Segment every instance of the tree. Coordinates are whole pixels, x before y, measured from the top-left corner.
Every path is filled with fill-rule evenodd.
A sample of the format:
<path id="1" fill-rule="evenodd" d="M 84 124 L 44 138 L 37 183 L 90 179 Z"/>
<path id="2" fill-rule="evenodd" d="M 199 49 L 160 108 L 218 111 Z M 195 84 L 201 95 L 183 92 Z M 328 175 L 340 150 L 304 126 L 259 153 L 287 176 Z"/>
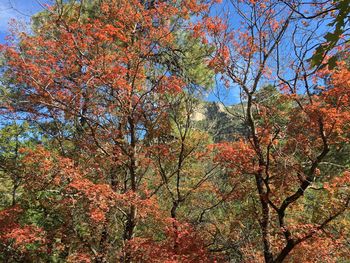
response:
<path id="1" fill-rule="evenodd" d="M 345 260 L 349 252 L 349 127 L 349 70 L 347 61 L 339 59 L 334 67 L 312 67 L 308 59 L 319 44 L 324 22 L 316 17 L 307 24 L 302 16 L 304 3 L 297 1 L 231 1 L 212 7 L 213 1 L 178 0 L 162 1 L 91 0 L 59 2 L 33 17 L 32 29 L 25 32 L 16 28 L 8 44 L 0 47 L 4 58 L 0 106 L 2 115 L 0 175 L 8 184 L 2 188 L 8 197 L 0 212 L 0 260 L 7 262 L 311 262 Z M 221 94 L 224 88 L 241 99 L 238 105 L 225 105 L 224 101 L 208 106 L 203 119 L 198 118 L 198 109 L 207 107 L 202 97 L 214 87 L 215 94 Z M 316 3 L 315 8 L 333 6 L 334 2 Z M 340 52 L 346 59 L 348 52 L 346 44 Z"/>
<path id="2" fill-rule="evenodd" d="M 137 247 L 137 235 L 146 238 L 148 230 L 142 231 L 142 225 L 148 225 L 147 221 L 154 220 L 156 232 L 165 232 L 167 220 L 165 214 L 157 212 L 157 200 L 148 195 L 147 182 L 152 162 L 148 157 L 155 147 L 161 146 L 161 138 L 167 134 L 170 124 L 167 118 L 171 102 L 170 98 L 186 92 L 192 86 L 209 85 L 211 71 L 202 62 L 211 51 L 191 30 L 189 20 L 193 15 L 199 18 L 208 8 L 208 4 L 191 1 L 114 1 L 70 2 L 66 4 L 56 4 L 37 16 L 32 34 L 20 33 L 18 45 L 2 46 L 8 69 L 5 74 L 10 84 L 9 89 L 14 99 L 2 104 L 9 114 L 21 112 L 21 118 L 31 120 L 39 125 L 47 136 L 52 131 L 61 136 L 54 139 L 59 143 L 46 146 L 52 151 L 40 147 L 32 151 L 24 151 L 24 186 L 25 196 L 21 203 L 24 209 L 18 220 L 28 217 L 29 212 L 35 214 L 35 220 L 29 223 L 46 229 L 49 250 L 54 251 L 53 257 L 65 258 L 69 261 L 88 261 L 94 259 L 97 263 L 118 259 L 123 262 L 129 262 L 136 256 L 133 252 Z M 5 229 L 2 233 L 3 241 L 12 242 L 7 233 L 12 230 Z M 190 56 L 200 56 L 195 64 L 189 62 Z M 60 154 L 54 149 L 54 145 L 58 146 Z M 43 222 L 43 218 L 50 218 L 49 222 Z M 184 34 L 184 27 L 190 30 Z"/>
<path id="3" fill-rule="evenodd" d="M 315 25 L 303 25 L 295 16 L 296 12 L 293 8 L 290 12 L 283 3 L 276 1 L 231 1 L 233 10 L 237 13 L 241 24 L 240 28 L 222 31 L 214 38 L 219 50 L 223 46 L 230 50 L 222 51 L 221 60 L 216 61 L 217 70 L 223 74 L 228 87 L 237 87 L 241 95 L 245 125 L 249 132 L 237 142 L 218 144 L 215 148 L 217 162 L 227 169 L 227 173 L 241 183 L 248 184 L 245 193 L 237 202 L 253 199 L 253 203 L 247 206 L 249 219 L 255 223 L 253 228 L 258 230 L 257 238 L 243 245 L 253 248 L 252 254 L 245 254 L 254 261 L 281 262 L 286 260 L 297 261 L 306 260 L 301 255 L 305 254 L 314 258 L 322 255 L 322 260 L 333 260 L 330 250 L 335 247 L 330 246 L 332 238 L 341 240 L 334 257 L 341 257 L 342 252 L 348 248 L 340 235 L 332 236 L 337 220 L 343 216 L 349 204 L 349 194 L 347 190 L 333 189 L 332 206 L 325 206 L 321 200 L 329 202 L 324 185 L 328 186 L 327 180 L 340 180 L 334 178 L 348 178 L 345 166 L 334 174 L 321 165 L 347 136 L 346 113 L 348 109 L 346 105 L 348 84 L 338 78 L 340 74 L 344 76 L 348 74 L 348 69 L 340 64 L 335 71 L 316 71 L 308 66 L 307 57 L 316 37 L 316 30 L 310 28 Z M 263 88 L 268 82 L 272 83 L 273 79 L 279 79 L 280 91 Z M 321 251 L 312 251 L 314 239 L 325 243 Z M 329 80 L 327 87 L 322 87 L 318 79 L 328 74 Z M 293 51 L 286 56 L 282 49 L 287 48 Z M 317 216 L 310 216 L 314 211 L 322 212 Z M 320 201 L 311 205 L 310 201 L 315 198 Z M 271 97 L 264 99 L 265 89 Z M 308 34 L 302 29 L 308 26 Z M 248 236 L 253 237 L 254 232 L 250 232 Z M 318 194 L 315 189 L 321 189 Z M 297 37 L 302 33 L 304 37 Z"/>

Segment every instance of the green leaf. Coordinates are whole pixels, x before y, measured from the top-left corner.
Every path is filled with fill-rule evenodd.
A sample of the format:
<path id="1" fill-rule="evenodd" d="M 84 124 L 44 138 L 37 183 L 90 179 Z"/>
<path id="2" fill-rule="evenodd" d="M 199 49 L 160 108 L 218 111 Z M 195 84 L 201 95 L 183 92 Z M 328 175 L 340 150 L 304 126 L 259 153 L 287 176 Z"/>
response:
<path id="1" fill-rule="evenodd" d="M 336 66 L 337 58 L 336 56 L 332 56 L 328 61 L 328 65 L 330 69 L 332 69 Z"/>
<path id="2" fill-rule="evenodd" d="M 327 33 L 324 38 L 325 38 L 327 42 L 335 42 L 339 39 L 339 35 L 334 33 Z"/>

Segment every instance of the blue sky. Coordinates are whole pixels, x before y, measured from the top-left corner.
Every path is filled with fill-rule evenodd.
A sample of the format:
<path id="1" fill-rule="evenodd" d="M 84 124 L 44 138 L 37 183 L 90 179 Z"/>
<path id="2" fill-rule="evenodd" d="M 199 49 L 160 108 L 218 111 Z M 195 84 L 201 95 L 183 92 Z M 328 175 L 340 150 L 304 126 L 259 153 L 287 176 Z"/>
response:
<path id="1" fill-rule="evenodd" d="M 42 4 L 46 2 L 46 0 L 0 0 L 0 43 L 3 43 L 5 37 L 8 33 L 8 23 L 10 19 L 15 18 L 16 20 L 20 20 L 29 21 L 30 16 L 41 10 L 42 10 Z"/>

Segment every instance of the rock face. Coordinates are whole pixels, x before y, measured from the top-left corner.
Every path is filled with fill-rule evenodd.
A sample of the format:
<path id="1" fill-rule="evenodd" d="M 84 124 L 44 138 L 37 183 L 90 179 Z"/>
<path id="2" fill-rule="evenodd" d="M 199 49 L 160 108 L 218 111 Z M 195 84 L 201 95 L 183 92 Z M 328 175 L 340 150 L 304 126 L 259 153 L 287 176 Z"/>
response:
<path id="1" fill-rule="evenodd" d="M 205 104 L 203 103 L 201 103 L 195 110 L 193 114 L 192 115 L 192 119 L 195 121 L 202 121 L 206 119 L 207 118 L 206 114 L 207 108 Z"/>
<path id="2" fill-rule="evenodd" d="M 216 102 L 203 102 L 199 104 L 195 110 L 192 116 L 192 119 L 195 121 L 201 121 L 210 118 L 211 115 L 221 113 L 229 114 L 227 111 L 227 110 L 223 104 Z M 229 106 L 228 109 L 229 109 L 236 106 L 235 105 L 233 106 Z"/>
<path id="3" fill-rule="evenodd" d="M 240 105 L 235 105 L 224 107 L 221 103 L 213 102 L 201 102 L 197 107 L 195 111 L 192 116 L 192 118 L 196 123 L 197 128 L 204 130 L 208 132 L 212 135 L 215 142 L 226 140 L 230 141 L 235 140 L 238 134 L 242 135 L 244 133 L 242 117 L 242 112 L 240 109 Z"/>

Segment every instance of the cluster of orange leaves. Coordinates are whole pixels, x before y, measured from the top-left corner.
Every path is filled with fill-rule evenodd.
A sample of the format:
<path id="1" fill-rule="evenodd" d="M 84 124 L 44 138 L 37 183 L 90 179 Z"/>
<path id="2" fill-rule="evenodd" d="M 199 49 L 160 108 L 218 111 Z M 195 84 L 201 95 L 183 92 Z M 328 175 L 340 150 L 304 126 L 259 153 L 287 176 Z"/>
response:
<path id="1" fill-rule="evenodd" d="M 256 153 L 250 144 L 251 143 L 242 140 L 230 143 L 226 142 L 216 144 L 209 146 L 215 154 L 214 158 L 214 162 L 218 163 L 230 169 L 230 173 L 233 177 L 237 175 L 246 174 L 254 174 L 258 169 L 256 158 Z"/>

